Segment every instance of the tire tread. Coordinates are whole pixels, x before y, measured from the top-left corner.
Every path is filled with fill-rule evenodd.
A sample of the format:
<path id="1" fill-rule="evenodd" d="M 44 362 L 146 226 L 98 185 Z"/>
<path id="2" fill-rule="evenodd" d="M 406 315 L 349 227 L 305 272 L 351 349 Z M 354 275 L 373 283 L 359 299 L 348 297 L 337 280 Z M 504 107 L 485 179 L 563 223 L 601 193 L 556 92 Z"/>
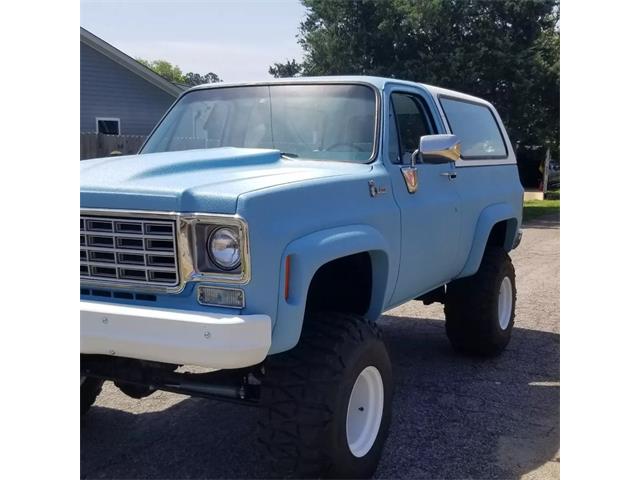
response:
<path id="1" fill-rule="evenodd" d="M 516 298 L 515 281 L 515 272 L 511 259 L 505 250 L 500 247 L 488 246 L 483 257 L 480 267 L 475 275 L 457 280 L 447 286 L 445 304 L 446 330 L 448 338 L 455 349 L 462 352 L 490 356 L 499 354 L 506 346 L 509 340 L 515 314 L 515 302 Z M 496 317 L 495 311 L 498 292 L 496 286 L 497 279 L 502 277 L 506 274 L 511 278 L 513 286 L 513 306 L 512 317 L 506 333 L 497 332 L 495 327 Z"/>
<path id="2" fill-rule="evenodd" d="M 374 323 L 352 314 L 327 312 L 311 314 L 305 320 L 305 325 L 299 343 L 293 350 L 270 357 L 267 366 L 268 370 L 262 386 L 261 400 L 266 408 L 266 419 L 259 424 L 259 442 L 273 473 L 280 478 L 323 477 L 333 470 L 329 448 L 322 440 L 332 423 L 334 413 L 330 393 L 334 386 L 340 382 L 347 363 L 344 356 L 368 337 L 381 340 L 381 332 Z"/>

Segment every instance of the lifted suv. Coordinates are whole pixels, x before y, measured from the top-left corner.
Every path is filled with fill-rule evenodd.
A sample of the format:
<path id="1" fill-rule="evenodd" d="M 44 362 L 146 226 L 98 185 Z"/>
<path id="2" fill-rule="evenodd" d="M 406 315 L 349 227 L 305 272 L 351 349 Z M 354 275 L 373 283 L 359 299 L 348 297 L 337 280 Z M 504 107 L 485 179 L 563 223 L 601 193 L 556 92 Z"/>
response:
<path id="1" fill-rule="evenodd" d="M 496 110 L 488 102 L 467 95 L 416 83 L 369 77 L 329 77 L 237 85 L 220 84 L 197 87 L 181 95 L 155 129 L 138 155 L 81 162 L 81 413 L 88 411 L 106 379 L 111 380 L 125 393 L 138 399 L 159 390 L 260 405 L 265 409 L 259 441 L 277 475 L 367 477 L 374 474 L 389 427 L 393 391 L 391 362 L 375 320 L 386 310 L 414 299 L 445 304 L 446 332 L 455 350 L 494 356 L 506 347 L 513 329 L 516 294 L 514 269 L 508 254 L 519 243 L 523 190 L 519 181 L 514 153 Z"/>

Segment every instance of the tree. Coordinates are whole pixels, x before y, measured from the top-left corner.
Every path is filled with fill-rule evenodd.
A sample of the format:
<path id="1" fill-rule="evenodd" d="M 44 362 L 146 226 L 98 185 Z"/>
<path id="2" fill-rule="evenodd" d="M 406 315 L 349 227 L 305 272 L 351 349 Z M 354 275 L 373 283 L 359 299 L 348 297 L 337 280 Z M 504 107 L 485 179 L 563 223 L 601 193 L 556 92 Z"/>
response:
<path id="1" fill-rule="evenodd" d="M 167 80 L 173 83 L 185 84 L 189 86 L 193 86 L 208 83 L 217 83 L 222 81 L 217 74 L 211 72 L 203 75 L 196 73 L 190 71 L 184 75 L 179 67 L 165 60 L 156 60 L 150 61 L 140 58 L 135 58 L 138 62 L 144 65 L 163 77 Z"/>
<path id="2" fill-rule="evenodd" d="M 163 77 L 167 80 L 173 83 L 183 83 L 184 78 L 181 69 L 176 65 L 174 65 L 169 62 L 165 60 L 158 60 L 148 61 L 141 58 L 137 58 L 136 60 L 151 69 L 155 72 Z"/>
<path id="3" fill-rule="evenodd" d="M 559 141 L 559 0 L 346 0 L 339 2 L 328 2 L 321 0 L 301 0 L 308 12 L 300 27 L 299 41 L 305 53 L 301 66 L 304 75 L 366 74 L 394 77 L 443 86 L 482 97 L 493 103 L 500 113 L 514 142 L 519 145 L 546 145 L 557 148 Z"/>
<path id="4" fill-rule="evenodd" d="M 291 60 L 287 59 L 285 63 L 275 63 L 269 67 L 268 73 L 272 75 L 275 78 L 282 78 L 295 77 L 303 74 L 303 69 L 301 64 L 297 63 L 295 59 Z"/>
<path id="5" fill-rule="evenodd" d="M 204 75 L 201 75 L 197 73 L 189 72 L 184 75 L 184 83 L 190 86 L 194 86 L 202 84 L 211 83 L 217 83 L 222 81 L 217 74 L 210 72 Z"/>

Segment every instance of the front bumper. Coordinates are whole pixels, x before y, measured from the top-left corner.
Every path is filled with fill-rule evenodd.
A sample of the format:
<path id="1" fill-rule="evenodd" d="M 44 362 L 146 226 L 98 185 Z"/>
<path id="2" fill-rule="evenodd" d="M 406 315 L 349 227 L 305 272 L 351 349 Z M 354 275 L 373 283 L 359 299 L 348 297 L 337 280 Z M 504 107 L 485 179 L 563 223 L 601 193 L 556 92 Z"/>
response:
<path id="1" fill-rule="evenodd" d="M 264 360 L 271 345 L 271 318 L 267 315 L 237 315 L 209 314 L 166 309 L 133 307 L 99 302 L 80 301 L 81 353 L 110 355 L 175 364 L 184 364 L 223 369 L 238 368 L 255 365 Z"/>

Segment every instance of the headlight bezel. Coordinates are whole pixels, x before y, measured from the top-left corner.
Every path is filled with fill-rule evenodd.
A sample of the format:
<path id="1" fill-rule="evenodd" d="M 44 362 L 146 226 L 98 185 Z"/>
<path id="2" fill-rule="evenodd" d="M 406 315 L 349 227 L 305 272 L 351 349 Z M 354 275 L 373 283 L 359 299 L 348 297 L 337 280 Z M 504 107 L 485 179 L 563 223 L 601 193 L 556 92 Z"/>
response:
<path id="1" fill-rule="evenodd" d="M 235 215 L 199 215 L 190 218 L 187 229 L 190 240 L 190 246 L 192 261 L 192 279 L 198 281 L 209 281 L 232 284 L 244 284 L 248 282 L 250 277 L 249 238 L 247 222 L 242 218 Z M 228 228 L 238 234 L 240 249 L 240 264 L 230 270 L 225 270 L 224 267 L 214 262 L 209 253 L 209 239 L 213 232 L 222 228 Z"/>

